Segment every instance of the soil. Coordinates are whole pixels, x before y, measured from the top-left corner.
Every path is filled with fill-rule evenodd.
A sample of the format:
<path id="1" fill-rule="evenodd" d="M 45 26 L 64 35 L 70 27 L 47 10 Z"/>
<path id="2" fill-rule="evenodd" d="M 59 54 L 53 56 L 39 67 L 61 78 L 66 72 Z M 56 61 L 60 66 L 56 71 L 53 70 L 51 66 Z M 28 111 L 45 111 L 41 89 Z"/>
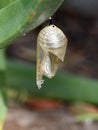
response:
<path id="1" fill-rule="evenodd" d="M 98 130 L 98 123 L 94 122 L 94 123 L 90 121 L 89 120 L 83 123 L 79 123 L 75 122 L 75 120 L 74 116 L 69 113 L 65 110 L 65 107 L 60 108 L 56 109 L 44 110 L 31 110 L 23 106 L 16 106 L 14 107 L 10 107 L 8 113 L 5 123 L 4 128 L 4 130 Z"/>

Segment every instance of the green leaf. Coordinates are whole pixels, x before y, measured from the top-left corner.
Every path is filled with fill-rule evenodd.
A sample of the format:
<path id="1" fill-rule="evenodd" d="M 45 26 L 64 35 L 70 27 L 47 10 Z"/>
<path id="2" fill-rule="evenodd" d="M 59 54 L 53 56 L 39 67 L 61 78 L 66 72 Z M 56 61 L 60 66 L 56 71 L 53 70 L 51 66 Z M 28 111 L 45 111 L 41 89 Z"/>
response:
<path id="1" fill-rule="evenodd" d="M 21 36 L 25 33 L 35 28 L 46 20 L 52 15 L 54 14 L 59 7 L 63 1 L 63 0 L 30 0 L 0 0 L 0 48 L 4 47 L 5 46 L 9 45 L 9 42 L 16 39 Z"/>
<path id="2" fill-rule="evenodd" d="M 84 113 L 86 114 L 81 114 L 76 116 L 75 119 L 76 122 L 84 122 L 89 121 L 87 122 L 94 121 L 98 121 L 98 114 L 96 113 Z"/>
<path id="3" fill-rule="evenodd" d="M 0 49 L 0 71 L 3 70 L 1 71 L 5 71 L 6 67 L 5 54 L 5 49 Z"/>
<path id="4" fill-rule="evenodd" d="M 4 102 L 3 96 L 0 90 L 0 130 L 1 130 L 1 128 L 4 121 L 7 113 L 7 109 L 5 103 Z M 0 89 L 1 90 L 1 89 Z"/>
<path id="5" fill-rule="evenodd" d="M 98 104 L 98 81 L 96 80 L 89 79 L 85 78 L 79 77 L 72 75 L 57 74 L 54 78 L 50 79 L 45 78 L 44 77 L 45 81 L 42 88 L 39 91 L 36 85 L 36 81 L 35 77 L 36 77 L 35 67 L 29 64 L 24 63 L 26 62 L 12 61 L 8 61 L 7 64 L 7 82 L 8 88 L 14 89 L 20 92 L 27 91 L 31 96 L 34 95 L 38 97 L 44 97 L 57 99 L 65 101 L 83 101 Z"/>
<path id="6" fill-rule="evenodd" d="M 5 88 L 4 90 L 5 86 L 5 73 L 6 69 L 5 56 L 5 51 L 6 50 L 2 49 L 0 51 L 0 130 L 1 130 L 3 129 L 3 125 L 5 118 L 7 110 L 4 99 L 5 93 Z"/>
<path id="7" fill-rule="evenodd" d="M 0 92 L 0 130 L 4 129 L 3 128 L 3 125 L 6 117 L 7 111 L 6 105 L 5 105 L 3 97 L 1 91 Z"/>

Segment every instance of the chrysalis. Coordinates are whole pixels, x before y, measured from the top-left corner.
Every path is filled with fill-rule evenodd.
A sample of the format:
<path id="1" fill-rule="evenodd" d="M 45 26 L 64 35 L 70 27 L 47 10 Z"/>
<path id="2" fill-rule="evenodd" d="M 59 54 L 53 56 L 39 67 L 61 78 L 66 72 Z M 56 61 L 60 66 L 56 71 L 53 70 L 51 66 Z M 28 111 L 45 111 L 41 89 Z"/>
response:
<path id="1" fill-rule="evenodd" d="M 53 25 L 49 25 L 44 28 L 39 32 L 37 40 L 37 67 L 36 82 L 39 89 L 40 89 L 43 82 L 43 75 L 44 75 L 49 78 L 51 78 L 55 75 L 57 70 L 59 66 L 59 63 L 64 61 L 65 51 L 66 53 L 67 40 L 66 36 L 64 34 L 59 28 L 52 24 Z"/>

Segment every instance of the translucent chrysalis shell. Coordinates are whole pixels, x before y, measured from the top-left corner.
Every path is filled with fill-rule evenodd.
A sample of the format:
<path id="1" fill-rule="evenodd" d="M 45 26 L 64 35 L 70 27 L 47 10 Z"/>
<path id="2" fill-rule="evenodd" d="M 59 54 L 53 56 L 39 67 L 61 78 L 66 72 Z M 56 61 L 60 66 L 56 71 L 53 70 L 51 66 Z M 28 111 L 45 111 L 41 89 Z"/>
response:
<path id="1" fill-rule="evenodd" d="M 63 32 L 57 27 L 54 25 L 50 25 L 48 26 L 47 26 L 40 31 L 38 35 L 37 42 L 37 70 L 36 81 L 38 88 L 41 88 L 41 84 L 43 83 L 43 75 L 44 75 L 49 78 L 51 78 L 55 75 L 57 70 L 59 66 L 59 63 L 64 61 L 64 58 L 66 50 L 67 43 L 67 39 Z"/>

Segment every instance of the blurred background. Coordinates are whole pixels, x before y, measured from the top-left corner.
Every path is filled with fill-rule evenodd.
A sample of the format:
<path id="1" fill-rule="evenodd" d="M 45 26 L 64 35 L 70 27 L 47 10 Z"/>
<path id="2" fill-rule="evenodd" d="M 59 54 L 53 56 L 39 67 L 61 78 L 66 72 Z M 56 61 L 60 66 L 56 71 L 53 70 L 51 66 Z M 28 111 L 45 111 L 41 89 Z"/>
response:
<path id="1" fill-rule="evenodd" d="M 18 40 L 12 45 L 7 48 L 6 53 L 8 61 L 8 70 L 7 72 L 9 76 L 7 79 L 8 87 L 7 86 L 8 102 L 9 109 L 4 129 L 5 130 L 27 130 L 25 129 L 32 130 L 49 130 L 47 129 L 56 130 L 98 130 L 98 124 L 97 122 L 98 118 L 98 0 L 66 0 L 55 14 L 53 17 L 53 23 L 62 29 L 68 39 L 68 43 L 67 50 L 64 63 L 62 63 L 56 77 L 55 76 L 52 80 L 45 78 L 45 83 L 40 91 L 37 88 L 35 78 L 36 72 L 35 74 L 36 58 L 36 43 L 38 32 L 49 23 L 47 21 L 40 26 L 34 30 L 26 34 Z"/>

